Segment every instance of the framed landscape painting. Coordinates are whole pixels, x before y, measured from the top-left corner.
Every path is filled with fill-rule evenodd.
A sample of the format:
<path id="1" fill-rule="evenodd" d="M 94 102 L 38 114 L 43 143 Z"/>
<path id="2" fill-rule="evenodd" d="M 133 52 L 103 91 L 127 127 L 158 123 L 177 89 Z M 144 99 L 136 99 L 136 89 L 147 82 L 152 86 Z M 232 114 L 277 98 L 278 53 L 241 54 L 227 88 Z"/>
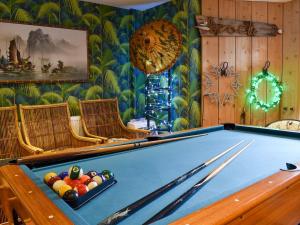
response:
<path id="1" fill-rule="evenodd" d="M 86 30 L 79 30 L 54 27 L 41 26 L 25 24 L 13 23 L 1 21 L 0 26 L 0 83 L 15 82 L 36 82 L 83 81 L 88 80 L 88 54 L 87 39 L 88 34 Z"/>

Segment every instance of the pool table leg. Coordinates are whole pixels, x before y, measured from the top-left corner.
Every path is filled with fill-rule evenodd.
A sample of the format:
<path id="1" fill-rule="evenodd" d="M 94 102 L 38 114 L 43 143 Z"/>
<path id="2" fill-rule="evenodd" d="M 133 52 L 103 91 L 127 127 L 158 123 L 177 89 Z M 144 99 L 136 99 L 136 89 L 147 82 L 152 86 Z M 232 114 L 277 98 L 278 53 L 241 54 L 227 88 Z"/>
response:
<path id="1" fill-rule="evenodd" d="M 8 224 L 12 224 L 17 225 L 21 224 L 30 225 L 35 225 L 35 224 L 30 218 L 26 210 L 22 205 L 19 200 L 15 197 L 10 189 L 7 185 L 2 182 L 0 186 L 1 211 L 3 212 L 3 216 L 1 212 L 1 214 L 0 223 L 3 219 L 3 223 L 5 222 Z"/>

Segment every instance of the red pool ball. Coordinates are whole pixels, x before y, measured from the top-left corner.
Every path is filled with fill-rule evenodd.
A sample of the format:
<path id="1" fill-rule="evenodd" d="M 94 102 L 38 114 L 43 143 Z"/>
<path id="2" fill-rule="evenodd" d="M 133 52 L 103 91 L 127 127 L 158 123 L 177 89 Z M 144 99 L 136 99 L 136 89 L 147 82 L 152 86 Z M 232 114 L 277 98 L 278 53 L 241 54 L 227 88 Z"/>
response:
<path id="1" fill-rule="evenodd" d="M 87 193 L 89 190 L 87 186 L 83 184 L 81 184 L 77 185 L 74 189 L 78 194 L 79 196 L 81 196 Z"/>
<path id="2" fill-rule="evenodd" d="M 80 178 L 80 182 L 83 184 L 90 179 L 91 179 L 88 175 L 84 175 Z"/>
<path id="3" fill-rule="evenodd" d="M 84 182 L 84 186 L 85 184 L 86 186 L 91 182 L 93 181 L 91 178 L 87 180 Z"/>
<path id="4" fill-rule="evenodd" d="M 68 184 L 70 186 L 73 188 L 74 188 L 78 185 L 81 184 L 80 180 L 78 179 L 74 180 L 70 180 Z"/>
<path id="5" fill-rule="evenodd" d="M 65 183 L 69 185 L 69 184 L 71 181 L 70 177 L 68 176 L 67 175 L 64 179 Z"/>

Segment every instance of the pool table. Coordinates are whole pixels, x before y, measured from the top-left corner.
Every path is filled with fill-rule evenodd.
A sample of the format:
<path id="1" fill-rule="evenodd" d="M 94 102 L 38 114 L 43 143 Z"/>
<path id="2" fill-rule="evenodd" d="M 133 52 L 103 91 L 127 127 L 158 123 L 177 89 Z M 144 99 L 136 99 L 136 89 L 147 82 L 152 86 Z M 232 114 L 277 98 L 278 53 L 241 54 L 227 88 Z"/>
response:
<path id="1" fill-rule="evenodd" d="M 205 161 L 218 154 L 242 140 L 246 142 L 254 140 L 253 144 L 243 152 L 223 170 L 171 215 L 153 224 L 197 225 L 240 224 L 269 224 L 296 225 L 300 223 L 300 172 L 296 170 L 292 171 L 281 171 L 287 162 L 295 163 L 300 162 L 300 133 L 232 124 L 227 124 L 219 126 L 198 129 L 172 134 L 166 137 L 172 138 L 206 133 L 207 135 L 173 141 L 156 145 L 152 145 L 106 153 L 85 155 L 83 159 L 65 159 L 61 162 L 37 163 L 31 164 L 21 160 L 14 164 L 4 166 L 0 168 L 0 197 L 7 217 L 12 220 L 17 215 L 27 224 L 62 224 L 95 225 L 113 213 L 137 200 Z M 43 178 L 46 173 L 52 171 L 59 172 L 67 169 L 74 164 L 79 165 L 86 170 L 98 170 L 109 169 L 115 174 L 116 184 L 77 210 L 73 210 L 48 187 L 43 182 Z M 140 225 L 187 190 L 232 155 L 240 149 L 238 147 L 187 180 L 160 197 L 120 223 L 120 224 Z"/>

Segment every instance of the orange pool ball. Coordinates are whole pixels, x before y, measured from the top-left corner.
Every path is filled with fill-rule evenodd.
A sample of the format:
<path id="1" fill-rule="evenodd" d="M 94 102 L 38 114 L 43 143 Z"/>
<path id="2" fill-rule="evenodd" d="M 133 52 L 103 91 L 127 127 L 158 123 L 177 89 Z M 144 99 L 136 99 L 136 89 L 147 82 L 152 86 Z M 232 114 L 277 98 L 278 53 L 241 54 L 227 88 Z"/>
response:
<path id="1" fill-rule="evenodd" d="M 87 180 L 92 179 L 87 175 L 83 175 L 82 177 L 81 175 L 80 181 L 83 185 Z"/>

